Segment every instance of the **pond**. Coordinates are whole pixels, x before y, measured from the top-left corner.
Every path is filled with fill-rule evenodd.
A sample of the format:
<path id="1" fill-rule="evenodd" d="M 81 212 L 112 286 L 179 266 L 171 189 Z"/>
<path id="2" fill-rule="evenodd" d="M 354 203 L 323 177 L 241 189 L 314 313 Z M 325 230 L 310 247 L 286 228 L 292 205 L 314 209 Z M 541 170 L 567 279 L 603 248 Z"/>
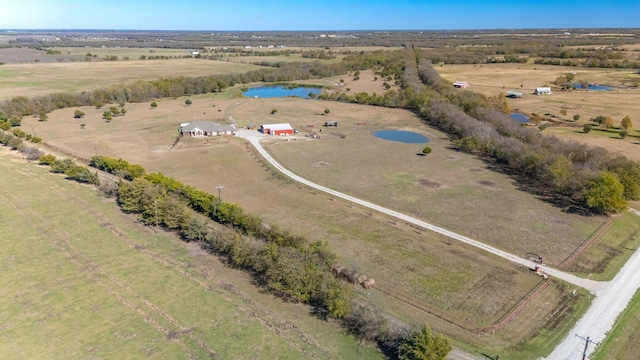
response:
<path id="1" fill-rule="evenodd" d="M 294 97 L 309 99 L 309 94 L 312 93 L 316 95 L 321 93 L 322 89 L 313 87 L 299 87 L 291 88 L 280 85 L 275 86 L 267 86 L 251 88 L 241 94 L 245 97 L 262 98 L 271 98 Z"/>
<path id="2" fill-rule="evenodd" d="M 587 85 L 586 90 L 604 91 L 608 91 L 612 90 L 612 88 L 608 86 L 595 84 L 589 84 Z M 573 84 L 576 89 L 583 89 L 581 84 L 579 83 L 575 83 Z"/>
<path id="3" fill-rule="evenodd" d="M 509 117 L 521 123 L 528 123 L 530 122 L 529 118 L 525 115 L 521 113 L 513 113 L 509 115 Z"/>
<path id="4" fill-rule="evenodd" d="M 382 139 L 387 140 L 405 143 L 415 144 L 428 143 L 429 139 L 422 135 L 421 134 L 409 131 L 393 130 L 382 130 L 378 131 L 374 131 L 373 134 L 374 136 Z"/>

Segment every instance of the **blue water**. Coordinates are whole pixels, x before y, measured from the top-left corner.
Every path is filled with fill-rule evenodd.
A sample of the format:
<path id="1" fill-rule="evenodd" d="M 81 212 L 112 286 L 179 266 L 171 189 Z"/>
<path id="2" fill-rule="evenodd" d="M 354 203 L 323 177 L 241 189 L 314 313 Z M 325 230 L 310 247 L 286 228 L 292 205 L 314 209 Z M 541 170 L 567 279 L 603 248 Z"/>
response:
<path id="1" fill-rule="evenodd" d="M 387 140 L 405 143 L 416 144 L 424 143 L 428 143 L 429 139 L 422 135 L 418 133 L 408 131 L 394 130 L 383 130 L 379 131 L 374 131 L 373 134 L 376 137 Z"/>
<path id="2" fill-rule="evenodd" d="M 521 123 L 526 123 L 530 122 L 530 121 L 527 116 L 521 113 L 513 113 L 509 115 L 509 117 Z"/>
<path id="3" fill-rule="evenodd" d="M 308 99 L 311 92 L 317 95 L 320 94 L 321 90 L 320 88 L 305 87 L 289 88 L 279 85 L 277 86 L 268 86 L 258 87 L 252 88 L 242 93 L 243 97 L 264 98 L 272 98 L 293 97 L 297 97 L 301 98 Z"/>
<path id="4" fill-rule="evenodd" d="M 612 90 L 612 88 L 608 86 L 600 85 L 588 85 L 586 89 L 587 90 L 604 91 L 608 91 Z M 582 87 L 580 83 L 575 83 L 573 84 L 576 89 L 582 89 Z"/>

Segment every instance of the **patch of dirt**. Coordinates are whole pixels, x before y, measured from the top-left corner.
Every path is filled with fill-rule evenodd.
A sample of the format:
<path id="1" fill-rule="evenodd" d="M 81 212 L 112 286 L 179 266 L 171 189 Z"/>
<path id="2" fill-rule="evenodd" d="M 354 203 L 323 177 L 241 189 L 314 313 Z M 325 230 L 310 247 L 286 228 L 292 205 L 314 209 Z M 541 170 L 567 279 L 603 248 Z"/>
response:
<path id="1" fill-rule="evenodd" d="M 327 167 L 331 164 L 325 161 L 313 161 L 311 164 L 316 167 Z"/>
<path id="2" fill-rule="evenodd" d="M 476 183 L 483 186 L 487 188 L 494 189 L 499 189 L 495 182 L 488 180 L 478 180 Z"/>
<path id="3" fill-rule="evenodd" d="M 420 179 L 419 181 L 420 185 L 430 189 L 438 189 L 444 187 L 442 184 L 426 179 Z"/>

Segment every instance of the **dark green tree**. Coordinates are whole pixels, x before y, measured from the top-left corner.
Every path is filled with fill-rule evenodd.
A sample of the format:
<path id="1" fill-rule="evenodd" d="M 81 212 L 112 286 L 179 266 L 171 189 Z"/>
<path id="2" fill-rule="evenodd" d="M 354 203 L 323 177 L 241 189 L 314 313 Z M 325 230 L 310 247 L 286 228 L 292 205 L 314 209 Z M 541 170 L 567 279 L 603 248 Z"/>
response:
<path id="1" fill-rule="evenodd" d="M 151 102 L 150 107 L 153 108 L 157 108 L 157 106 L 158 106 L 156 102 Z"/>
<path id="2" fill-rule="evenodd" d="M 398 357 L 401 360 L 445 360 L 452 347 L 449 340 L 440 334 L 434 336 L 430 328 L 425 325 L 422 329 L 409 336 L 399 348 Z"/>
<path id="3" fill-rule="evenodd" d="M 186 99 L 188 100 L 185 100 L 185 104 L 188 106 L 192 104 L 192 101 L 190 99 Z"/>
<path id="4" fill-rule="evenodd" d="M 76 110 L 75 110 L 74 114 L 74 118 L 83 118 L 85 115 L 86 114 L 82 111 L 78 109 Z"/>

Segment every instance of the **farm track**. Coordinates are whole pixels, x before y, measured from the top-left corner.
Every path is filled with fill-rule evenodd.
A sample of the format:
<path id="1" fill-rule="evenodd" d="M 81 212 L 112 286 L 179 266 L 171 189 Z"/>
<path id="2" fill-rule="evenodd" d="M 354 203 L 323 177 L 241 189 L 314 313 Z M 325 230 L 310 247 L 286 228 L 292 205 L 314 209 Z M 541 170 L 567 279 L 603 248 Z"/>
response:
<path id="1" fill-rule="evenodd" d="M 305 185 L 336 197 L 340 198 L 386 215 L 390 216 L 408 224 L 412 224 L 422 229 L 434 232 L 475 247 L 482 250 L 498 256 L 511 262 L 531 268 L 534 268 L 536 264 L 532 261 L 507 252 L 454 232 L 384 207 L 334 190 L 314 183 L 295 174 L 278 163 L 261 145 L 260 140 L 264 136 L 257 136 L 253 132 L 240 130 L 237 134 L 252 144 L 264 159 L 268 162 L 276 169 L 288 177 Z M 607 283 L 601 282 L 580 278 L 574 275 L 552 268 L 544 266 L 543 270 L 550 275 L 586 289 L 598 293 Z"/>
<path id="2" fill-rule="evenodd" d="M 193 268 L 192 264 L 184 263 L 167 256 L 153 252 L 137 243 L 122 230 L 115 225 L 105 216 L 93 208 L 82 199 L 74 194 L 70 194 L 61 189 L 59 185 L 47 183 L 48 189 L 66 197 L 74 204 L 90 215 L 117 238 L 121 240 L 131 249 L 141 253 L 156 262 L 178 273 L 207 291 L 215 294 L 258 321 L 265 327 L 282 338 L 286 339 L 290 346 L 305 354 L 305 358 L 316 359 L 319 355 L 326 358 L 331 356 L 324 349 L 313 341 L 302 331 L 289 321 L 280 319 L 276 314 L 252 300 L 229 284 L 214 279 L 215 275 L 203 266 L 196 270 L 196 274 L 186 269 Z M 117 286 L 111 287 L 101 283 L 119 301 L 124 305 L 140 314 L 144 319 L 169 338 L 177 342 L 178 335 L 185 335 L 195 344 L 213 358 L 219 358 L 214 350 L 209 347 L 205 341 L 194 333 L 194 328 L 183 326 L 175 319 L 148 300 L 138 294 L 132 289 L 106 273 L 103 269 L 89 259 L 69 243 L 68 234 L 62 234 L 53 229 L 56 238 L 63 241 L 71 260 L 82 269 L 91 269 L 97 271 Z M 0 195 L 15 207 L 20 204 L 20 212 L 25 219 L 36 218 L 43 224 L 48 221 L 32 210 L 18 198 L 3 191 Z M 131 296 L 136 299 L 171 324 L 172 328 L 161 325 L 137 306 L 125 296 L 116 290 L 123 289 Z M 40 233 L 50 239 L 45 230 L 55 228 L 50 223 L 45 226 L 36 227 Z M 242 302 L 228 295 L 225 290 L 240 298 Z M 185 350 L 189 349 L 186 345 L 180 342 Z M 306 351 L 305 346 L 313 349 Z M 80 264 L 77 259 L 83 259 Z"/>

